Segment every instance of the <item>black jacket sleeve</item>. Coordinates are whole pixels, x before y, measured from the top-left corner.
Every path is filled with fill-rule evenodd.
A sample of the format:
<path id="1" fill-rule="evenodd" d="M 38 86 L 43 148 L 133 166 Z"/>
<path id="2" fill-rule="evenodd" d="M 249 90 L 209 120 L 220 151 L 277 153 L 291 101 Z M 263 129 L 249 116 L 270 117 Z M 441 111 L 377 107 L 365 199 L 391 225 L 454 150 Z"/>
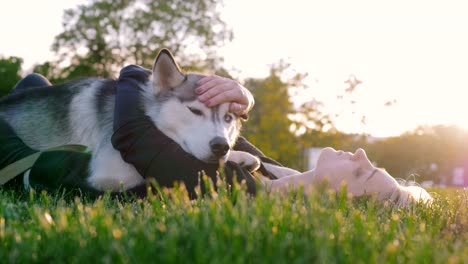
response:
<path id="1" fill-rule="evenodd" d="M 235 146 L 234 147 L 235 150 L 247 152 L 251 154 L 260 158 L 262 162 L 270 163 L 275 165 L 282 166 L 284 166 L 278 162 L 277 161 L 266 156 L 265 154 L 246 139 L 244 137 L 240 136 L 237 141 Z"/>
<path id="2" fill-rule="evenodd" d="M 38 151 L 31 148 L 26 145 L 17 135 L 13 129 L 7 122 L 0 118 L 0 169 L 1 169 L 14 162 L 28 156 L 38 152 Z"/>

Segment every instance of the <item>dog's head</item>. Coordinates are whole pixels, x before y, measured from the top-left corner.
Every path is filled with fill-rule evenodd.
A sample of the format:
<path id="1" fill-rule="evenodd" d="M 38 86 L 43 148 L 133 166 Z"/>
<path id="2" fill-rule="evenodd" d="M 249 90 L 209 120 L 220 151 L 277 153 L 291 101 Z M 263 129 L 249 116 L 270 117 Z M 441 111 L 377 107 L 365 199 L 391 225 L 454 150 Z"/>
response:
<path id="1" fill-rule="evenodd" d="M 146 98 L 150 98 L 146 103 L 146 109 L 147 113 L 161 131 L 176 142 L 187 152 L 193 155 L 200 160 L 211 163 L 217 163 L 221 159 L 226 159 L 239 134 L 243 117 L 238 116 L 228 111 L 229 103 L 224 103 L 213 108 L 209 108 L 199 101 L 196 93 L 197 81 L 205 76 L 191 73 L 187 74 L 181 71 L 170 51 L 164 49 L 158 54 L 153 67 L 153 78 L 151 91 L 147 91 Z"/>

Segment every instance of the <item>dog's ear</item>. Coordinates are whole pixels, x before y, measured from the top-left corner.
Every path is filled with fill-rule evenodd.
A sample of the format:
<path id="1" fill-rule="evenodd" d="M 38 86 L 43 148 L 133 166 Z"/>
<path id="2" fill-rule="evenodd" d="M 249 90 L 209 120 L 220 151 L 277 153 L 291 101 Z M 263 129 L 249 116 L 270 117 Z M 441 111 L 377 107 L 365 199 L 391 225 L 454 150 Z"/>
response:
<path id="1" fill-rule="evenodd" d="M 185 80 L 185 75 L 181 71 L 179 67 L 175 61 L 173 56 L 168 49 L 162 49 L 157 56 L 153 68 L 153 77 L 155 85 L 155 91 L 158 92 L 173 88 L 181 84 Z"/>

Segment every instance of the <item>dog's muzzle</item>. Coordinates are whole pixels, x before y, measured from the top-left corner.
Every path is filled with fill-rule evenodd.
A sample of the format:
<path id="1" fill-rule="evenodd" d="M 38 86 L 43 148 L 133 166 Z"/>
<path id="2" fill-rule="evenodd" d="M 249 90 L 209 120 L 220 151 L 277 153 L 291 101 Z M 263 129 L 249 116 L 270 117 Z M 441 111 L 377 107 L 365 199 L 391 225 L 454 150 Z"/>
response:
<path id="1" fill-rule="evenodd" d="M 218 159 L 219 159 L 226 155 L 228 152 L 230 148 L 230 147 L 226 139 L 222 137 L 215 137 L 209 142 L 212 154 Z"/>

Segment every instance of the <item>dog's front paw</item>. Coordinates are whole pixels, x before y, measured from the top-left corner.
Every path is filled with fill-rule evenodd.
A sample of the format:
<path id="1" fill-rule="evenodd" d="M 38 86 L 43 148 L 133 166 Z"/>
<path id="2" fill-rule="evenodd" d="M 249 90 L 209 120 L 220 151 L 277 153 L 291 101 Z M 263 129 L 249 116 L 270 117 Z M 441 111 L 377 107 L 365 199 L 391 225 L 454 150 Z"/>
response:
<path id="1" fill-rule="evenodd" d="M 253 155 L 249 153 L 241 151 L 231 151 L 229 155 L 228 160 L 234 162 L 238 164 L 242 167 L 246 169 L 250 172 L 252 172 L 256 171 L 260 167 L 261 163 L 260 159 Z"/>

